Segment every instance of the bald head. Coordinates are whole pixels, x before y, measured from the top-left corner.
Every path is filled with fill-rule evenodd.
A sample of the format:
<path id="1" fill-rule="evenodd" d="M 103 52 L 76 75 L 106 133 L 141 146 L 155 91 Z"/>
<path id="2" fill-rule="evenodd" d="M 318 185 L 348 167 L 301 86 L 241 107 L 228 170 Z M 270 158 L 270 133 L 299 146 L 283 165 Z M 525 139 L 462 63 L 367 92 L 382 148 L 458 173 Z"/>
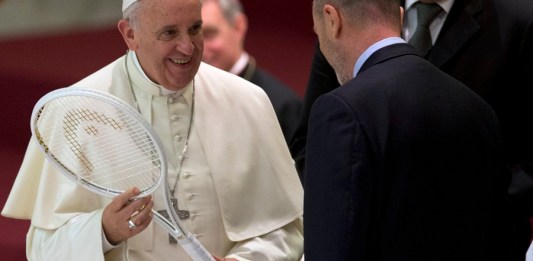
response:
<path id="1" fill-rule="evenodd" d="M 400 0 L 313 0 L 313 11 L 320 17 L 323 13 L 323 9 L 325 5 L 330 5 L 336 8 L 343 17 L 349 23 L 369 24 L 376 23 L 383 24 L 383 22 L 389 23 L 393 27 L 397 27 L 401 22 L 400 14 L 398 11 L 400 7 Z M 431 1 L 433 0 L 426 0 Z"/>
<path id="2" fill-rule="evenodd" d="M 353 78 L 353 70 L 355 62 L 362 53 L 371 45 L 383 39 L 391 37 L 399 37 L 401 33 L 402 8 L 400 6 L 400 0 L 313 0 L 313 14 L 314 30 L 318 37 L 320 44 L 320 49 L 328 61 L 335 70 L 339 82 L 344 83 Z"/>

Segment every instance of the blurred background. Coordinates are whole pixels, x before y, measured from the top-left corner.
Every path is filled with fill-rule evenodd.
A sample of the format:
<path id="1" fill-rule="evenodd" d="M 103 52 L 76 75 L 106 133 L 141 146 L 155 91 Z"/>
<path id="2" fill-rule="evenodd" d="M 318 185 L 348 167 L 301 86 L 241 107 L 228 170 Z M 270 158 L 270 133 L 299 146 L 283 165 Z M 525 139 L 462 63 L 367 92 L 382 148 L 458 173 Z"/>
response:
<path id="1" fill-rule="evenodd" d="M 124 54 L 127 48 L 116 28 L 116 23 L 121 17 L 121 0 L 0 0 L 0 86 L 3 93 L 0 97 L 0 103 L 3 107 L 0 113 L 0 162 L 4 164 L 0 168 L 0 209 L 4 205 L 22 160 L 26 146 L 31 135 L 29 122 L 32 108 L 38 99 L 51 90 L 68 86 L 74 83 Z M 259 65 L 286 83 L 303 98 L 316 37 L 312 30 L 311 1 L 293 1 L 271 0 L 267 1 L 241 0 L 249 20 L 249 27 L 245 45 L 248 52 L 255 57 Z M 30 222 L 0 217 L 0 254 L 3 260 L 25 260 L 25 235 Z"/>

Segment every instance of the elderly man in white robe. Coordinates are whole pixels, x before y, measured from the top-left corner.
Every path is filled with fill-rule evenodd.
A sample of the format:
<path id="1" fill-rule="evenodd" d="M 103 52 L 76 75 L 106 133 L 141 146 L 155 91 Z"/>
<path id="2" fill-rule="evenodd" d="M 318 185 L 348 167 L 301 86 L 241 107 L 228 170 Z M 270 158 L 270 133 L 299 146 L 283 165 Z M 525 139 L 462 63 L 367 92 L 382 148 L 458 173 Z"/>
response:
<path id="1" fill-rule="evenodd" d="M 302 227 L 303 191 L 271 103 L 262 89 L 240 78 L 201 62 L 203 48 L 201 10 L 201 0 L 123 0 L 124 19 L 118 21 L 118 27 L 129 49 L 127 54 L 72 86 L 97 89 L 116 96 L 135 107 L 153 127 L 163 142 L 168 158 L 168 184 L 174 184 L 179 179 L 175 196 L 181 209 L 187 210 L 188 216 L 182 221 L 214 257 L 220 260 L 299 260 L 303 253 L 303 231 Z M 24 160 L 2 213 L 6 217 L 32 220 L 27 237 L 27 259 L 32 260 L 190 260 L 182 248 L 169 240 L 168 232 L 152 222 L 151 210 L 164 210 L 162 198 L 164 189 L 160 188 L 151 196 L 133 202 L 128 200 L 139 193 L 134 187 L 112 200 L 86 190 L 64 176 L 46 159 L 33 140 L 29 144 Z M 188 142 L 188 150 L 182 154 L 184 142 Z M 127 226 L 130 219 L 136 226 Z"/>

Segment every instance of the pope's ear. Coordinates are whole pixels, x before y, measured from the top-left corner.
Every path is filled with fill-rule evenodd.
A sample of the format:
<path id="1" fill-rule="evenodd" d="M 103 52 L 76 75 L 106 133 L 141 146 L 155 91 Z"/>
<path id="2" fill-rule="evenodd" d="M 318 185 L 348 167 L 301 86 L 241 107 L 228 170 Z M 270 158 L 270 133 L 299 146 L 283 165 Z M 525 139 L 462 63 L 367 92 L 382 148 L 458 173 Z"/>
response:
<path id="1" fill-rule="evenodd" d="M 138 48 L 137 47 L 134 37 L 134 30 L 132 26 L 130 24 L 128 20 L 122 19 L 121 19 L 118 23 L 117 27 L 129 49 L 134 51 Z"/>

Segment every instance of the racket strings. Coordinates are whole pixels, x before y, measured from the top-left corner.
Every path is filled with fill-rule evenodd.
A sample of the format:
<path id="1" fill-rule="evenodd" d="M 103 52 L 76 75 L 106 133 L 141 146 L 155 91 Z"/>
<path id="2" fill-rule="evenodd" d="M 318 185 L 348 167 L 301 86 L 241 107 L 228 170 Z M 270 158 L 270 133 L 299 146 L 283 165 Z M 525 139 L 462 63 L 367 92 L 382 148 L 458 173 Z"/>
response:
<path id="1" fill-rule="evenodd" d="M 55 159 L 80 178 L 106 188 L 122 190 L 135 186 L 142 190 L 146 190 L 155 185 L 154 181 L 158 179 L 162 172 L 162 165 L 156 147 L 143 127 L 135 118 L 112 107 L 96 99 L 87 102 L 87 97 L 70 96 L 59 98 L 47 103 L 46 107 L 46 117 L 39 118 L 37 125 L 38 132 L 45 134 L 40 138 Z"/>

